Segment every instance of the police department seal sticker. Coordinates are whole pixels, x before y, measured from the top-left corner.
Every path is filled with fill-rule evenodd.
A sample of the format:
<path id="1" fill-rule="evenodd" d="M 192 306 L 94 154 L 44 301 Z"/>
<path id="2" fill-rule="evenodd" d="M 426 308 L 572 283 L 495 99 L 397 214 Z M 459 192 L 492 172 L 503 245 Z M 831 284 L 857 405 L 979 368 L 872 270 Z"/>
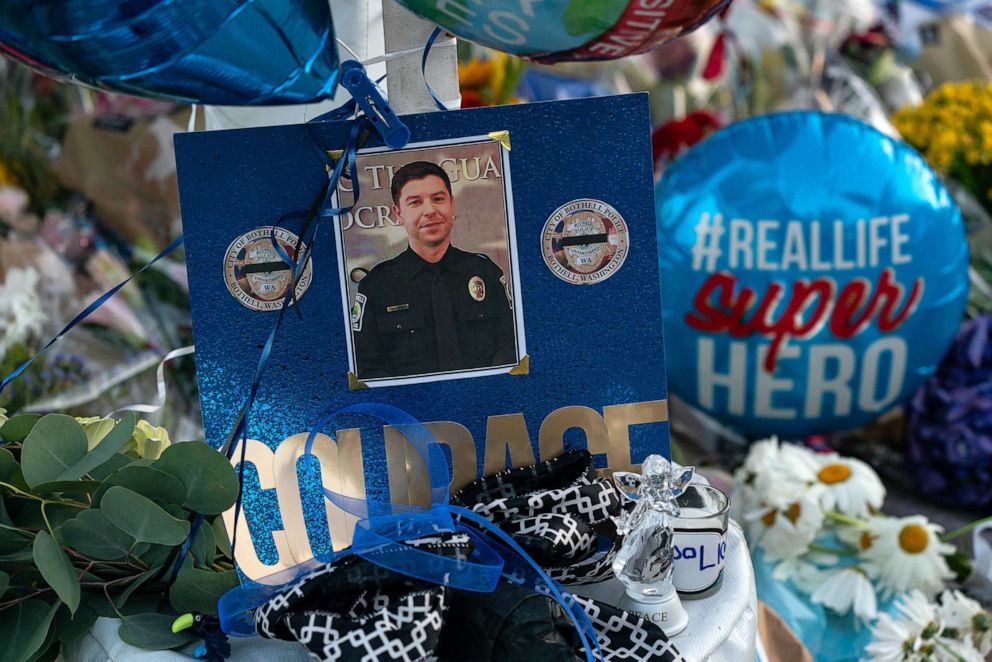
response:
<path id="1" fill-rule="evenodd" d="M 622 216 L 609 204 L 595 199 L 578 199 L 562 205 L 548 218 L 542 233 L 542 249 L 546 265 L 558 278 L 572 284 L 585 285 L 598 283 L 614 275 L 623 265 L 628 253 L 628 229 Z"/>
<path id="2" fill-rule="evenodd" d="M 280 227 L 262 226 L 240 236 L 231 243 L 224 256 L 224 278 L 228 291 L 245 307 L 255 311 L 272 311 L 281 309 L 284 299 L 293 279 L 290 267 L 282 258 L 273 245 L 273 237 L 289 258 L 294 258 L 298 240 L 297 235 Z M 307 262 L 295 291 L 296 299 L 302 298 L 312 282 L 312 259 Z M 306 250 L 306 245 L 300 244 L 301 252 Z"/>

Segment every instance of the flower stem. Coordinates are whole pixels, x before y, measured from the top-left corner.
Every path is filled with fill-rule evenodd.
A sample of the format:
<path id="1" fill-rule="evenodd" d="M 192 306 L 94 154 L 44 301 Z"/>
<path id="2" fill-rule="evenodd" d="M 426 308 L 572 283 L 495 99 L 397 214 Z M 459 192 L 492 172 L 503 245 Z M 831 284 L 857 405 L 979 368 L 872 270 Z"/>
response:
<path id="1" fill-rule="evenodd" d="M 941 648 L 942 648 L 958 662 L 968 662 L 962 656 L 958 654 L 946 644 L 939 639 L 937 639 L 935 643 Z"/>
<path id="2" fill-rule="evenodd" d="M 20 496 L 33 500 L 44 501 L 42 497 L 23 491 L 13 485 L 4 482 L 0 482 L 0 487 L 8 489 Z"/>
<path id="3" fill-rule="evenodd" d="M 860 528 L 865 526 L 867 522 L 853 517 L 847 516 L 835 511 L 826 511 L 824 514 L 827 518 L 844 525 Z"/>
<path id="4" fill-rule="evenodd" d="M 854 556 L 858 555 L 854 551 L 847 549 L 839 549 L 817 544 L 810 544 L 808 547 L 809 551 L 839 556 Z"/>
<path id="5" fill-rule="evenodd" d="M 986 518 L 980 519 L 944 535 L 940 538 L 944 542 L 948 542 L 967 533 L 980 526 L 988 523 L 992 523 L 992 517 L 988 517 Z"/>

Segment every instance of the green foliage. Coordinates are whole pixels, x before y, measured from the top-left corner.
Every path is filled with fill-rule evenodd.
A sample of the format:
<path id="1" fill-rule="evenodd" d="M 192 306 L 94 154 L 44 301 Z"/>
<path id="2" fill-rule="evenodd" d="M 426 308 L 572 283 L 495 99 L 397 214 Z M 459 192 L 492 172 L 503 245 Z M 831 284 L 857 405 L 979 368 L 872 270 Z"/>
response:
<path id="1" fill-rule="evenodd" d="M 227 459 L 199 441 L 168 445 L 158 460 L 139 458 L 133 443 L 137 423 L 130 414 L 111 426 L 101 425 L 99 438 L 89 438 L 78 421 L 65 415 L 16 416 L 0 427 L 0 643 L 0 662 L 27 662 L 56 659 L 62 643 L 84 635 L 99 615 L 124 619 L 118 634 L 128 643 L 150 649 L 172 648 L 190 642 L 189 635 L 174 635 L 169 627 L 176 614 L 192 609 L 215 614 L 217 599 L 238 581 L 219 514 L 232 506 L 237 494 L 237 476 Z M 190 522 L 201 512 L 209 516 L 194 538 L 176 582 L 170 586 L 171 570 L 191 529 Z"/>
<path id="2" fill-rule="evenodd" d="M 5 422 L 0 428 L 0 441 L 7 442 L 23 442 L 41 416 L 37 414 L 24 414 L 14 416 Z"/>
<path id="3" fill-rule="evenodd" d="M 238 480 L 227 459 L 202 443 L 194 442 L 187 442 L 172 445 L 163 452 L 160 458 L 154 463 L 153 468 L 171 474 L 180 480 L 186 488 L 182 506 L 209 515 L 219 514 L 233 506 L 238 494 Z"/>

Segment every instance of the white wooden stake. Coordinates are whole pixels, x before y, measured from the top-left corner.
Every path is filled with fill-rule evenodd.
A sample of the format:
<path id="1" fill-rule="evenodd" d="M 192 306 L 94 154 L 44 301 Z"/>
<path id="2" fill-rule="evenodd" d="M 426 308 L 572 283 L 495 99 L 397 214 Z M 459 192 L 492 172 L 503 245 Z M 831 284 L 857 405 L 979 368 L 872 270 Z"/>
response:
<path id="1" fill-rule="evenodd" d="M 393 0 L 382 0 L 383 24 L 386 54 L 409 50 L 414 52 L 386 61 L 389 104 L 398 115 L 434 111 L 438 109 L 425 84 L 422 72 L 422 50 L 436 26 L 414 14 Z M 441 36 L 435 43 L 430 53 L 426 69 L 426 78 L 440 99 L 450 108 L 459 108 L 460 95 L 458 83 L 456 43 L 454 39 Z"/>

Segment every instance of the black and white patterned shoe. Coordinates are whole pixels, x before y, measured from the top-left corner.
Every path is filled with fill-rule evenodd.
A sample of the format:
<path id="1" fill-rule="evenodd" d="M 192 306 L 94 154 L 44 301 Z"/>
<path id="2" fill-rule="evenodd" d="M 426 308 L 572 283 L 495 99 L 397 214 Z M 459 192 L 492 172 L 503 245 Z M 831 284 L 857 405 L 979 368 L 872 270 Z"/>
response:
<path id="1" fill-rule="evenodd" d="M 597 634 L 598 642 L 603 655 L 602 662 L 633 661 L 685 662 L 685 658 L 671 642 L 660 627 L 630 612 L 594 600 L 573 595 L 572 598 L 583 608 Z"/>
<path id="2" fill-rule="evenodd" d="M 356 556 L 350 556 L 335 563 L 327 565 L 307 575 L 291 588 L 273 598 L 255 612 L 256 629 L 264 637 L 299 642 L 307 648 L 313 660 L 324 662 L 367 662 L 376 661 L 419 662 L 433 657 L 450 601 L 450 589 L 395 573 Z M 469 535 L 457 533 L 427 537 L 404 543 L 419 549 L 427 549 L 436 554 L 465 560 L 472 550 Z"/>
<path id="3" fill-rule="evenodd" d="M 453 502 L 486 517 L 512 535 L 553 578 L 565 584 L 596 584 L 612 577 L 612 562 L 622 540 L 618 539 L 612 518 L 621 514 L 625 498 L 612 482 L 598 477 L 591 455 L 587 451 L 577 450 L 547 461 L 526 467 L 506 470 L 478 480 L 465 487 L 452 497 Z M 603 538 L 609 544 L 599 544 Z"/>

